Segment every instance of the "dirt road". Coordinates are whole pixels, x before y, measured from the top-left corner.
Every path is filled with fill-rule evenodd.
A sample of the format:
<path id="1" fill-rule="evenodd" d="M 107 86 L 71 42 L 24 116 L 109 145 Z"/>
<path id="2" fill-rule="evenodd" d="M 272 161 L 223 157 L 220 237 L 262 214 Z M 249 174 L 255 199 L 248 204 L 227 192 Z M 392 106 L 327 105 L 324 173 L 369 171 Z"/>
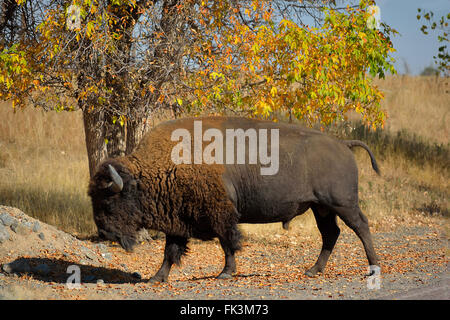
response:
<path id="1" fill-rule="evenodd" d="M 164 239 L 156 239 L 142 244 L 132 253 L 127 253 L 115 244 L 82 241 L 43 223 L 37 231 L 31 231 L 35 221 L 18 210 L 0 206 L 0 214 L 7 213 L 21 224 L 30 225 L 30 230 L 21 229 L 19 233 L 9 232 L 10 238 L 0 243 L 0 261 L 2 268 L 0 275 L 0 299 L 240 299 L 445 299 L 449 298 L 449 280 L 447 252 L 448 239 L 444 231 L 445 218 L 428 219 L 424 221 L 402 223 L 374 232 L 374 242 L 381 261 L 381 275 L 377 278 L 364 276 L 368 273 L 367 261 L 360 241 L 349 229 L 344 228 L 324 274 L 311 278 L 304 275 L 305 270 L 314 264 L 320 250 L 321 242 L 319 236 L 303 236 L 300 230 L 282 231 L 280 226 L 280 234 L 246 237 L 242 251 L 237 256 L 238 272 L 232 279 L 220 280 L 215 279 L 223 266 L 223 254 L 217 241 L 204 242 L 192 241 L 189 246 L 190 250 L 180 266 L 174 267 L 168 283 L 148 284 L 147 279 L 156 272 L 162 260 Z M 70 265 L 80 269 L 80 288 L 69 289 L 66 282 L 75 280 L 73 271 L 67 272 Z"/>

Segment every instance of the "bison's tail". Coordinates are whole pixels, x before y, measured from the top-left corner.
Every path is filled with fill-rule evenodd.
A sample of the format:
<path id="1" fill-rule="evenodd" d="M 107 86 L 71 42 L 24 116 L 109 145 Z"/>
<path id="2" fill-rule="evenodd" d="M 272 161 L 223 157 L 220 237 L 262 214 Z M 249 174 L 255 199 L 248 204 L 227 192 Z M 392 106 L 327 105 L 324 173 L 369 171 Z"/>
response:
<path id="1" fill-rule="evenodd" d="M 357 146 L 364 148 L 368 153 L 371 159 L 371 161 L 372 167 L 377 174 L 380 175 L 380 171 L 375 158 L 369 147 L 364 143 L 358 140 L 343 140 L 342 142 L 350 148 Z"/>

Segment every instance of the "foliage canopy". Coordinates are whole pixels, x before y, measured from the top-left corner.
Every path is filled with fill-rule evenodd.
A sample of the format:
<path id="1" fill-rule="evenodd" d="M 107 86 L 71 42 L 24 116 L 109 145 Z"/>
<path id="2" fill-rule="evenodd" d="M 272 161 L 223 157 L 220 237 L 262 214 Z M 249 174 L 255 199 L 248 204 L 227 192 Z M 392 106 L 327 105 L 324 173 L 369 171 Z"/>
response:
<path id="1" fill-rule="evenodd" d="M 383 124 L 386 116 L 379 106 L 384 94 L 372 83 L 373 77 L 384 77 L 386 72 L 394 73 L 390 36 L 396 31 L 383 23 L 380 31 L 367 24 L 370 15 L 367 11 L 370 1 L 361 0 L 358 5 L 338 7 L 335 1 L 303 1 L 161 0 L 157 1 L 135 0 L 46 0 L 3 0 L 3 5 L 22 13 L 0 18 L 0 41 L 0 99 L 13 101 L 15 108 L 30 103 L 47 109 L 66 110 L 83 109 L 87 136 L 95 131 L 98 138 L 93 150 L 102 144 L 105 151 L 99 158 L 116 154 L 118 148 L 125 153 L 131 152 L 142 135 L 134 132 L 147 130 L 142 125 L 158 110 L 167 109 L 188 114 L 228 113 L 273 119 L 288 114 L 309 123 L 327 125 L 344 118 L 349 109 L 361 113 L 365 122 L 375 127 Z M 79 8 L 79 17 L 74 17 L 69 5 Z M 126 139 L 127 143 L 120 148 L 120 143 L 107 144 L 112 141 Z M 310 23 L 301 15 L 311 11 Z M 120 128 L 105 129 L 111 123 Z M 79 18 L 79 25 L 71 25 Z"/>

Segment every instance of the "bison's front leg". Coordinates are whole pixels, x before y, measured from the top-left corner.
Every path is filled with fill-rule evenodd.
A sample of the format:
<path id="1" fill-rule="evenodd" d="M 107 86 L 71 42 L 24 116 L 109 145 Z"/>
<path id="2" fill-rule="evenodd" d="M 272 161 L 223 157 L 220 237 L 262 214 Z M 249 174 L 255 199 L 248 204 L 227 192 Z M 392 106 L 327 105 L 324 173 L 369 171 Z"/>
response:
<path id="1" fill-rule="evenodd" d="M 164 253 L 164 259 L 162 264 L 160 268 L 156 274 L 150 279 L 150 282 L 168 282 L 168 277 L 171 267 L 174 263 L 179 265 L 181 258 L 181 256 L 186 253 L 187 249 L 187 245 L 188 239 L 183 237 L 173 236 L 166 235 L 166 241 Z"/>

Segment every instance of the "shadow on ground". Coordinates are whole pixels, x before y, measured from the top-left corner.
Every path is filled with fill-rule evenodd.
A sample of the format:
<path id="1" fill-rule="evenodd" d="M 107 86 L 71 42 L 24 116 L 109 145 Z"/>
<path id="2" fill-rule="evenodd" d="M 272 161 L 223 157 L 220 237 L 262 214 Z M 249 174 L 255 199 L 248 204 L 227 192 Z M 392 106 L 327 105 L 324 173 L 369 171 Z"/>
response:
<path id="1" fill-rule="evenodd" d="M 67 283 L 69 277 L 74 276 L 74 269 L 67 269 L 71 266 L 78 266 L 80 271 L 80 279 L 81 283 L 96 283 L 100 278 L 106 283 L 116 284 L 133 283 L 145 282 L 142 280 L 137 278 L 131 273 L 125 272 L 121 270 L 94 266 L 77 264 L 72 261 L 69 261 L 60 259 L 38 258 L 19 258 L 11 262 L 2 266 L 3 270 L 10 274 L 15 274 L 20 276 L 25 274 L 33 277 L 34 279 L 49 283 Z"/>

